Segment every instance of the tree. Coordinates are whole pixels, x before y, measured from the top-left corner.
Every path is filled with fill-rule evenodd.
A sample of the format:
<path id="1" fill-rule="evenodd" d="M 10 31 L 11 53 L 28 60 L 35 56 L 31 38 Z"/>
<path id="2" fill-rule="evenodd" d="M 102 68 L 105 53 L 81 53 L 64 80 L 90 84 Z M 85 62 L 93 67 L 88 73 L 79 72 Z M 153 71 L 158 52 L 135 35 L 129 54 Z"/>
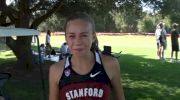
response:
<path id="1" fill-rule="evenodd" d="M 142 15 L 142 11 L 141 2 L 138 0 L 119 0 L 116 4 L 118 8 L 118 9 L 111 11 L 111 16 L 112 14 L 115 24 L 115 25 L 117 32 L 137 32 L 137 25 L 138 21 L 141 17 Z"/>
<path id="2" fill-rule="evenodd" d="M 147 15 L 145 16 L 141 19 L 139 20 L 138 25 L 138 32 L 154 32 L 156 27 L 155 20 L 155 16 L 149 14 L 145 14 Z"/>
<path id="3" fill-rule="evenodd" d="M 171 22 L 175 22 L 180 24 L 180 5 L 179 7 L 180 3 L 180 0 L 172 0 L 174 1 L 170 0 L 163 0 L 164 2 L 163 1 L 163 6 L 160 8 L 162 9 L 161 12 L 163 16 L 163 17 L 168 16 L 170 17 L 171 21 Z"/>
<path id="4" fill-rule="evenodd" d="M 39 31 L 44 32 L 48 30 L 48 29 L 52 31 L 52 32 L 63 31 L 64 29 L 65 18 L 60 16 L 58 16 L 55 14 L 53 14 L 53 15 L 44 21 L 38 26 L 38 30 L 41 30 Z"/>
<path id="5" fill-rule="evenodd" d="M 95 7 L 94 4 L 103 4 L 100 2 L 104 0 L 99 1 L 93 0 L 48 0 L 14 0 L 10 5 L 6 5 L 6 0 L 1 0 L 0 7 L 1 14 L 0 18 L 3 19 L 0 21 L 0 25 L 2 26 L 13 25 L 16 27 L 26 28 L 30 28 L 37 29 L 38 25 L 53 14 L 59 7 L 60 11 L 62 9 L 61 15 L 66 14 L 68 10 L 72 10 L 71 7 L 75 4 L 77 4 L 77 2 L 84 3 L 84 5 L 90 5 L 91 8 L 94 8 L 92 7 L 96 8 L 97 6 Z M 28 67 L 33 65 L 33 57 L 31 49 L 31 43 L 32 37 L 30 36 L 18 36 L 16 40 L 11 37 L 6 38 L 8 47 L 11 49 L 17 58 L 20 65 Z M 8 17 L 10 20 L 10 22 L 5 21 Z M 81 6 L 87 8 L 90 6 L 83 6 L 83 5 Z M 75 6 L 75 8 L 78 8 L 78 6 Z M 67 6 L 70 4 L 72 6 Z"/>
<path id="6" fill-rule="evenodd" d="M 161 9 L 163 5 L 164 1 L 165 0 L 140 0 L 145 3 L 145 6 L 147 6 L 153 10 L 153 14 L 158 13 Z"/>
<path id="7" fill-rule="evenodd" d="M 110 22 L 112 18 L 109 17 L 111 17 L 109 13 L 112 9 L 116 9 L 115 2 L 118 0 L 70 0 L 66 2 L 65 3 L 62 8 L 58 10 L 57 14 L 58 16 L 60 12 L 61 17 L 62 15 L 66 17 L 67 16 L 73 12 L 79 11 L 84 12 L 86 12 L 90 14 L 96 18 L 102 17 L 100 18 L 103 19 L 101 23 L 103 23 L 104 27 L 103 25 L 103 30 L 107 32 L 108 30 L 109 32 L 111 28 L 111 24 L 109 24 L 113 22 Z"/>
<path id="8" fill-rule="evenodd" d="M 14 0 L 10 5 L 6 5 L 6 0 L 1 0 L 0 7 L 0 25 L 2 26 L 15 25 L 15 27 L 28 28 L 32 28 L 36 30 L 40 23 L 41 23 L 55 12 L 58 10 L 60 16 L 67 16 L 73 12 L 78 11 L 84 11 L 92 13 L 102 17 L 103 20 L 104 18 L 104 30 L 110 31 L 111 27 L 112 24 L 109 24 L 110 20 L 113 24 L 112 18 L 109 13 L 113 10 L 117 10 L 124 11 L 125 8 L 126 10 L 126 15 L 131 14 L 132 10 L 134 14 L 126 18 L 133 18 L 133 15 L 137 15 L 137 17 L 140 11 L 141 13 L 141 7 L 139 7 L 141 3 L 140 0 Z M 14 53 L 20 63 L 20 65 L 25 66 L 29 66 L 33 64 L 31 47 L 31 43 L 32 37 L 28 36 L 24 36 L 26 37 L 17 37 L 17 39 L 16 40 L 12 38 L 11 37 L 7 38 L 7 44 Z M 134 29 L 134 25 L 136 25 L 138 21 L 127 20 L 125 21 L 128 23 L 128 27 L 133 25 L 133 31 Z M 7 22 L 6 18 L 10 20 Z"/>
<path id="9" fill-rule="evenodd" d="M 61 8 L 62 2 L 65 0 L 15 0 L 10 4 L 12 5 L 6 5 L 6 0 L 1 0 L 0 7 L 1 14 L 0 18 L 3 19 L 0 21 L 0 25 L 2 26 L 13 25 L 16 27 L 26 28 L 30 28 L 37 29 L 38 25 L 43 21 L 53 14 L 60 6 Z M 34 65 L 32 52 L 31 49 L 31 43 L 32 37 L 30 36 L 18 36 L 16 40 L 11 37 L 6 38 L 7 42 L 6 43 L 8 46 L 13 52 L 17 58 L 19 63 L 19 65 L 29 67 Z M 10 18 L 10 22 L 6 22 L 6 18 Z"/>

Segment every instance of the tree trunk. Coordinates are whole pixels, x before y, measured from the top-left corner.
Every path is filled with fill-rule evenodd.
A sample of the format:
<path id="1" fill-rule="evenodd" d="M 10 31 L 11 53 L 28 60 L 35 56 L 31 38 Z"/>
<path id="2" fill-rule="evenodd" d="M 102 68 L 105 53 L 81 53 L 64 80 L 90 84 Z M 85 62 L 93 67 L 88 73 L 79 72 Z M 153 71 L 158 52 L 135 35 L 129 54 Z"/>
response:
<path id="1" fill-rule="evenodd" d="M 114 25 L 112 20 L 108 14 L 107 13 L 104 17 L 104 28 L 105 32 L 111 32 L 112 30 L 112 26 Z"/>
<path id="2" fill-rule="evenodd" d="M 5 26 L 3 24 L 7 23 L 6 22 L 6 18 L 7 16 L 3 13 L 5 12 L 1 12 L 2 11 L 4 10 L 5 6 L 5 0 L 1 0 L 0 6 L 0 22 L 0 26 Z"/>
<path id="3" fill-rule="evenodd" d="M 7 44 L 13 52 L 17 58 L 18 62 L 17 60 L 18 64 L 17 62 L 19 68 L 25 67 L 29 69 L 30 68 L 34 67 L 35 65 L 33 56 L 31 48 L 31 38 L 33 37 L 29 36 L 24 36 L 26 37 L 17 37 L 17 40 L 13 40 L 12 38 L 7 38 Z"/>
<path id="4" fill-rule="evenodd" d="M 17 39 L 15 40 L 11 38 L 8 38 L 7 40 L 7 44 L 13 52 L 17 58 L 19 67 L 23 67 L 30 68 L 34 66 L 35 64 L 33 58 L 34 60 L 32 52 L 31 47 L 32 36 L 17 36 Z M 15 27 L 19 28 L 17 27 L 24 28 L 29 28 L 30 19 L 29 16 L 30 16 L 28 12 L 28 6 L 29 8 L 28 3 L 30 1 L 26 0 L 22 0 L 22 2 L 20 4 L 20 12 L 18 16 L 19 16 L 19 20 L 16 21 L 15 26 Z M 24 34 L 26 34 L 25 32 Z"/>
<path id="5" fill-rule="evenodd" d="M 16 48 L 14 52 L 16 55 L 18 59 L 18 63 L 21 65 L 25 66 L 26 68 L 30 68 L 34 66 L 33 55 L 32 56 L 31 43 L 31 37 L 18 37 L 16 44 Z"/>
<path id="6" fill-rule="evenodd" d="M 49 17 L 63 4 L 64 0 L 56 0 L 56 2 L 52 8 L 50 9 L 46 9 L 47 13 L 41 16 L 34 16 L 35 12 L 39 10 L 39 11 L 41 11 L 40 9 L 43 7 L 44 1 L 42 0 L 37 4 L 34 2 L 35 5 L 32 9 L 30 2 L 32 3 L 32 0 L 18 0 L 15 2 L 19 4 L 17 4 L 17 9 L 14 9 L 11 7 L 9 8 L 6 6 L 5 1 L 7 0 L 0 0 L 2 1 L 0 4 L 0 10 L 5 10 L 3 11 L 7 13 L 6 14 L 10 19 L 12 23 L 13 24 L 14 24 L 16 28 L 30 28 L 37 29 L 38 26 L 41 22 Z M 31 44 L 32 36 L 27 36 L 21 37 L 23 36 L 18 36 L 16 40 L 10 37 L 8 37 L 6 43 L 13 52 L 17 58 L 19 65 L 24 67 L 25 66 L 28 68 L 35 65 L 34 62 L 31 48 Z M 5 21 L 5 18 L 3 17 L 4 20 L 0 21 L 0 24 L 4 22 L 2 21 Z M 11 8 L 13 9 L 9 9 Z M 24 34 L 26 34 L 25 32 Z"/>

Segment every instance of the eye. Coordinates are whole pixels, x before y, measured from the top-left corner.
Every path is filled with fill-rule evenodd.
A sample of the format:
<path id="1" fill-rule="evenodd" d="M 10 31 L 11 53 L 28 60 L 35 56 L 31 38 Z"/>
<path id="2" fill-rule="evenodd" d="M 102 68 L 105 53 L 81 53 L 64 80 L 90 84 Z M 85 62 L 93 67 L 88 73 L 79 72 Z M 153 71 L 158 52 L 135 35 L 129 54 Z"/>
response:
<path id="1" fill-rule="evenodd" d="M 76 36 L 74 35 L 69 35 L 69 38 L 74 38 Z"/>
<path id="2" fill-rule="evenodd" d="M 87 37 L 89 36 L 85 34 L 83 35 L 81 36 L 83 37 Z"/>
<path id="3" fill-rule="evenodd" d="M 83 33 L 79 36 L 84 37 L 88 37 L 88 34 L 87 33 Z"/>

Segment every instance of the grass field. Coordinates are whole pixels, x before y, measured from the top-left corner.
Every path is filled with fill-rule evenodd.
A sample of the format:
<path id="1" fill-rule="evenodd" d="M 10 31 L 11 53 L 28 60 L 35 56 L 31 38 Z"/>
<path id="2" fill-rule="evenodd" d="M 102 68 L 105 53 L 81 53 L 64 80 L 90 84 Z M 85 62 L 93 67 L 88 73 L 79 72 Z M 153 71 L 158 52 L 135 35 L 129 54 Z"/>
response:
<path id="1" fill-rule="evenodd" d="M 123 85 L 126 100 L 180 100 L 180 63 L 173 63 L 169 62 L 171 46 L 170 41 L 170 37 L 168 37 L 168 46 L 166 52 L 165 50 L 165 55 L 166 61 L 162 62 L 157 59 L 156 52 L 156 42 L 154 36 L 135 36 L 128 35 L 124 36 L 98 36 L 100 49 L 102 49 L 104 45 L 107 45 L 112 46 L 112 51 L 117 53 L 121 51 L 123 52 L 119 55 L 118 61 L 119 60 Z M 13 81 L 15 84 L 15 81 L 10 80 L 12 81 L 9 81 L 6 87 L 8 91 L 15 99 L 12 100 L 41 100 L 42 98 L 38 95 L 40 91 L 41 91 L 39 86 L 40 82 L 38 81 L 34 81 L 32 82 L 28 81 L 24 81 L 23 80 L 24 84 L 19 84 L 13 85 Z M 15 59 L 11 52 L 7 51 L 5 52 L 1 52 L 0 55 L 0 68 L 2 68 L 2 62 L 5 62 L 15 60 Z M 64 41 L 64 36 L 52 36 L 51 41 L 52 39 L 52 45 L 55 49 L 59 48 Z M 40 43 L 44 43 L 45 39 L 45 36 L 40 36 Z M 37 90 L 33 89 L 37 88 Z M 9 58 L 6 57 L 8 56 Z"/>

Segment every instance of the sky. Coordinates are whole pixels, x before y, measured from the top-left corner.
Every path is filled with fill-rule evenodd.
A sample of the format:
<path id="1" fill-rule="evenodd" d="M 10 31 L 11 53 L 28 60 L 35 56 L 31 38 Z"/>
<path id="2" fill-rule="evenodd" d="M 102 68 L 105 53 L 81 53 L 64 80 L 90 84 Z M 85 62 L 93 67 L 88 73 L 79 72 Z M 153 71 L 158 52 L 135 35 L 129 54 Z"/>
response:
<path id="1" fill-rule="evenodd" d="M 15 0 L 6 0 L 6 4 L 8 5 L 13 1 Z"/>
<path id="2" fill-rule="evenodd" d="M 153 13 L 153 9 L 151 8 L 149 8 L 151 7 L 142 2 L 143 10 L 143 12 Z"/>
<path id="3" fill-rule="evenodd" d="M 143 7 L 143 12 L 146 12 L 153 13 L 153 9 L 152 9 L 149 7 Z"/>

